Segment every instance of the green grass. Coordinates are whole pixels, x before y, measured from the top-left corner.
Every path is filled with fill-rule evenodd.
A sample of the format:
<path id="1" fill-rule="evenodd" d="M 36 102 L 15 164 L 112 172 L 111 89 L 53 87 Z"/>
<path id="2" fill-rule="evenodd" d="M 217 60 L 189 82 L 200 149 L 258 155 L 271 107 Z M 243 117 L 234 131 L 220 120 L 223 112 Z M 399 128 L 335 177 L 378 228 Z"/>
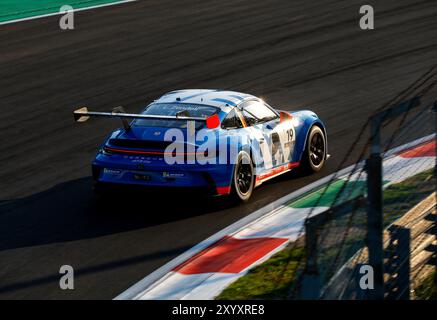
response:
<path id="1" fill-rule="evenodd" d="M 291 243 L 283 250 L 274 255 L 264 263 L 252 269 L 244 276 L 240 278 L 223 291 L 216 299 L 221 300 L 233 300 L 237 299 L 241 300 L 262 299 L 280 299 L 293 298 L 293 288 L 297 282 L 297 277 L 305 261 L 305 255 L 303 243 L 302 239 L 298 239 L 299 243 Z M 433 169 L 411 177 L 400 183 L 391 185 L 384 190 L 384 224 L 387 226 L 399 218 L 414 206 L 425 198 L 435 190 L 435 180 L 433 176 Z M 363 232 L 361 232 L 365 226 L 365 208 L 360 208 L 356 214 L 357 221 L 353 221 L 357 232 L 350 232 L 345 242 L 345 246 L 355 247 L 362 242 Z M 338 250 L 335 244 L 325 246 L 323 256 L 319 261 L 323 264 L 322 260 L 331 260 Z M 344 230 L 344 221 L 338 222 L 337 220 L 338 230 Z M 421 292 L 430 291 L 427 289 L 428 284 L 424 284 L 424 288 Z M 355 252 L 350 249 L 351 256 Z M 314 200 L 312 196 L 306 199 Z M 435 292 L 435 287 L 432 292 L 431 297 Z M 329 198 L 333 198 L 330 194 Z"/>
<path id="2" fill-rule="evenodd" d="M 267 261 L 259 266 L 252 269 L 243 277 L 239 279 L 233 284 L 224 290 L 216 299 L 220 300 L 251 299 L 283 299 L 288 297 L 292 284 L 296 276 L 299 261 L 303 258 L 304 249 L 302 245 L 296 247 L 292 246 L 288 246 L 283 250 L 274 255 Z"/>
<path id="3" fill-rule="evenodd" d="M 400 183 L 389 186 L 384 192 L 384 223 L 387 225 L 395 221 L 417 204 L 433 192 L 435 191 L 435 179 L 433 175 L 433 169 L 431 170 L 425 171 L 407 179 Z"/>

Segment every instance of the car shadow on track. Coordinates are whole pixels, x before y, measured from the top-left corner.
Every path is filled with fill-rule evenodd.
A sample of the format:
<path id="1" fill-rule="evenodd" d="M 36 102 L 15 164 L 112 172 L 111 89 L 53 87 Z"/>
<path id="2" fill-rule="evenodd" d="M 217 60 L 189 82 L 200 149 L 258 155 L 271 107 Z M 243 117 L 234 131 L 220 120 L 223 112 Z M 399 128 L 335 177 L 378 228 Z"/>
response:
<path id="1" fill-rule="evenodd" d="M 184 219 L 228 208 L 232 205 L 229 202 L 195 194 L 186 194 L 155 192 L 137 192 L 133 194 L 123 193 L 103 198 L 96 197 L 91 190 L 92 182 L 90 176 L 60 184 L 48 190 L 25 198 L 0 202 L 0 250 L 12 249 L 20 247 L 40 245 L 56 242 L 77 240 L 134 230 Z"/>

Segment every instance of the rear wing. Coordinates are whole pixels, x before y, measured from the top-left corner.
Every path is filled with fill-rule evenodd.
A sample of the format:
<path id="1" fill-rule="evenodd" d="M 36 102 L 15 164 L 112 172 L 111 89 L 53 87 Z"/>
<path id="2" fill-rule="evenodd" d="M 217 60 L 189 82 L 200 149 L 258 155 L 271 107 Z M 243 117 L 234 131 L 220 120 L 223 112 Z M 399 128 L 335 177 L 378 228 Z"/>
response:
<path id="1" fill-rule="evenodd" d="M 206 121 L 209 129 L 208 121 L 211 117 L 207 118 L 199 117 L 191 117 L 184 114 L 174 116 L 158 115 L 152 115 L 136 114 L 126 113 L 123 107 L 120 106 L 113 109 L 112 112 L 102 112 L 88 111 L 88 107 L 83 107 L 78 109 L 73 112 L 75 122 L 83 122 L 87 121 L 91 117 L 102 117 L 117 118 L 121 119 L 126 130 L 130 130 L 130 125 L 127 119 L 148 119 L 171 120 L 175 120 L 198 121 Z"/>

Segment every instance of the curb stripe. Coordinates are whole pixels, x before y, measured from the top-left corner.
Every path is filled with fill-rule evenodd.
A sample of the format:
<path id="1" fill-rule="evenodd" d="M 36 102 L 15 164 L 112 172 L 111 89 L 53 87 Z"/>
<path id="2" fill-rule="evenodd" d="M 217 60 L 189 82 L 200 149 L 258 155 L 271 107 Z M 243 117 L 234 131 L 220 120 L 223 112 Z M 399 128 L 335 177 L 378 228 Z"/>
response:
<path id="1" fill-rule="evenodd" d="M 22 22 L 26 21 L 39 19 L 48 17 L 60 15 L 64 15 L 66 13 L 64 12 L 59 12 L 60 7 L 59 7 L 57 12 L 33 16 L 11 20 L 2 21 L 0 22 L 0 26 L 10 24 Z M 73 10 L 72 12 L 77 12 L 96 9 L 106 7 L 112 6 L 129 3 L 133 2 L 137 2 L 140 0 L 120 0 L 122 1 L 111 3 L 109 3 L 87 7 L 78 8 Z"/>
<path id="2" fill-rule="evenodd" d="M 436 141 L 430 141 L 425 143 L 424 143 L 410 150 L 405 151 L 398 153 L 398 157 L 399 156 L 403 158 L 407 158 L 428 157 L 435 157 L 436 155 L 435 151 L 436 147 Z"/>
<path id="3" fill-rule="evenodd" d="M 344 196 L 337 200 L 336 204 L 340 204 L 356 197 L 359 195 L 364 193 L 366 186 L 366 180 L 356 181 L 348 181 L 340 179 L 335 181 L 328 186 L 321 188 L 298 200 L 291 203 L 292 204 L 287 205 L 294 208 L 310 208 L 315 206 L 315 205 L 319 206 L 330 207 L 334 202 L 339 191 L 343 188 L 344 192 Z"/>
<path id="4" fill-rule="evenodd" d="M 159 269 L 120 295 L 115 299 L 212 299 L 231 283 L 245 274 L 248 270 L 264 261 L 283 248 L 291 241 L 296 239 L 309 213 L 313 216 L 325 211 L 329 207 L 307 207 L 309 203 L 304 204 L 302 199 L 312 199 L 314 194 L 326 187 L 322 186 L 338 176 L 336 188 L 344 182 L 341 178 L 353 171 L 354 165 L 326 177 L 275 201 L 240 220 L 204 241 Z M 391 150 L 385 154 L 384 165 L 384 178 L 386 185 L 393 183 L 392 179 L 404 179 L 433 167 L 435 158 L 430 156 L 418 158 L 403 158 L 397 155 L 406 150 L 419 150 L 424 145 L 433 144 L 434 135 L 430 135 Z M 238 245 L 234 244 L 236 239 L 254 239 L 257 245 L 249 246 L 249 251 L 242 251 Z M 261 241 L 270 241 L 275 239 L 283 242 L 275 246 L 266 245 L 266 249 L 258 249 L 261 245 Z M 249 256 L 238 262 L 230 260 L 232 256 L 237 260 L 241 257 L 237 254 L 233 254 L 233 249 Z M 365 183 L 365 175 L 354 174 L 352 177 L 356 179 L 358 184 Z M 233 267 L 228 268 L 220 260 L 225 258 Z M 259 253 L 263 251 L 266 253 L 259 260 L 253 261 L 260 256 Z M 223 241 L 233 244 L 219 245 Z M 330 204 L 328 196 L 324 204 Z M 362 169 L 363 162 L 357 166 Z M 332 194 L 335 188 L 327 192 Z M 205 273 L 191 273 L 193 272 L 207 272 Z M 222 270 L 230 272 L 236 273 L 226 273 Z"/>
<path id="5" fill-rule="evenodd" d="M 173 270 L 183 274 L 193 274 L 217 272 L 226 273 L 238 273 L 245 269 L 288 240 L 287 238 L 264 238 L 238 239 L 230 236 L 226 236 L 212 246 L 207 248 Z"/>

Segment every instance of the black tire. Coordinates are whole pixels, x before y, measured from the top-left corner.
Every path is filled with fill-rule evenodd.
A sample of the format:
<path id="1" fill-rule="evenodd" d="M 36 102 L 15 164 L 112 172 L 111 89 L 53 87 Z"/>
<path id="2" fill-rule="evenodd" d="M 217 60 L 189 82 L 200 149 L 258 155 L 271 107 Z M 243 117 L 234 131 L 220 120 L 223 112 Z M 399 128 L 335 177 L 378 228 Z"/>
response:
<path id="1" fill-rule="evenodd" d="M 241 151 L 238 155 L 236 163 L 234 167 L 234 171 L 232 179 L 231 197 L 235 200 L 242 202 L 248 201 L 253 191 L 255 183 L 255 179 L 254 168 L 253 163 L 250 156 L 247 152 Z"/>
<path id="2" fill-rule="evenodd" d="M 305 171 L 310 173 L 317 172 L 321 171 L 325 164 L 326 160 L 326 140 L 325 135 L 323 131 L 320 127 L 316 126 L 312 126 L 309 132 L 304 153 L 302 156 L 302 167 Z"/>

